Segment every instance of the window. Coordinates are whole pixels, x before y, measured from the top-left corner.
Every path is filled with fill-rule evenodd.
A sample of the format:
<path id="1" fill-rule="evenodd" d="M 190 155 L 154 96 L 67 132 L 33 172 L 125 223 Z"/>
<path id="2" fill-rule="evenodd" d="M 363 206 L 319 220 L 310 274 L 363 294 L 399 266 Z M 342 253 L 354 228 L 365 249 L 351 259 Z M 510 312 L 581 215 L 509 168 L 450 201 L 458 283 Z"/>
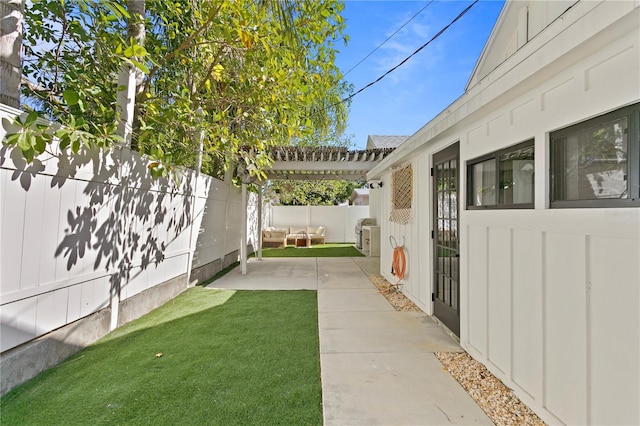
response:
<path id="1" fill-rule="evenodd" d="M 525 142 L 484 156 L 467 162 L 467 205 L 468 209 L 487 208 L 533 208 L 534 204 L 534 140 Z"/>
<path id="2" fill-rule="evenodd" d="M 607 207 L 639 205 L 639 141 L 638 124 L 640 112 L 640 104 L 636 104 L 550 134 L 551 171 L 551 207 Z"/>

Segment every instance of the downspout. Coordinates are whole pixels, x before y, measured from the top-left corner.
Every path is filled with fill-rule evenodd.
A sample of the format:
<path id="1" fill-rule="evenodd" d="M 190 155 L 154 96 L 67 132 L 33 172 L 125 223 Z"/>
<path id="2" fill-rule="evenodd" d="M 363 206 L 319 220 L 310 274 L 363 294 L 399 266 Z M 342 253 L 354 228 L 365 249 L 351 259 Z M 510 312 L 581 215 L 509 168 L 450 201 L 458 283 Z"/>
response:
<path id="1" fill-rule="evenodd" d="M 240 247 L 241 269 L 241 274 L 246 276 L 247 270 L 247 252 L 246 248 L 247 234 L 247 184 L 243 182 L 242 185 L 242 213 L 241 230 Z"/>
<path id="2" fill-rule="evenodd" d="M 233 170 L 230 166 L 226 172 L 224 178 L 224 182 L 227 188 L 225 202 L 225 216 L 224 225 L 223 248 L 223 254 L 221 258 L 222 264 L 222 269 L 226 268 L 226 256 L 228 253 L 226 252 L 227 246 L 227 242 L 232 242 L 236 236 L 232 239 L 229 235 L 230 207 L 231 191 L 233 174 Z"/>
<path id="3" fill-rule="evenodd" d="M 262 260 L 262 207 L 263 198 L 262 194 L 263 186 L 259 184 L 258 197 L 257 215 L 258 219 L 257 234 L 258 256 L 258 260 Z"/>

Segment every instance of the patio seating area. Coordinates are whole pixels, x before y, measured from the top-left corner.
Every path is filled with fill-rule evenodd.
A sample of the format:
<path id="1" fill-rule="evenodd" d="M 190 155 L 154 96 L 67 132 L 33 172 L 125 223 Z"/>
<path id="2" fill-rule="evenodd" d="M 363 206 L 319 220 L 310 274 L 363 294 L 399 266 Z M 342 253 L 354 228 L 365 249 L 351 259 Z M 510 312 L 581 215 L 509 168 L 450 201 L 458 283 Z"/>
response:
<path id="1" fill-rule="evenodd" d="M 294 226 L 289 227 L 277 226 L 271 226 L 262 230 L 262 247 L 267 248 L 279 248 L 291 245 L 298 247 L 310 247 L 314 244 L 325 244 L 326 228 L 323 226 L 308 226 L 304 227 Z"/>

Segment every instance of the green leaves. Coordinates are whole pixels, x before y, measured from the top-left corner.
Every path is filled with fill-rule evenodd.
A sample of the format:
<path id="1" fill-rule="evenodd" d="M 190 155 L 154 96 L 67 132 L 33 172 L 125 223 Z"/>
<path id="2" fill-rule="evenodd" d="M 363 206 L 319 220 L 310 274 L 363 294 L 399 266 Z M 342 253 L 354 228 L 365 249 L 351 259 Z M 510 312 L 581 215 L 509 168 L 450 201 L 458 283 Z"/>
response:
<path id="1" fill-rule="evenodd" d="M 134 44 L 126 48 L 123 53 L 126 58 L 139 57 L 139 58 L 143 57 L 147 55 L 147 51 L 144 47 L 137 45 Z"/>
<path id="2" fill-rule="evenodd" d="M 36 121 L 38 118 L 38 114 L 35 112 L 30 112 L 27 116 L 23 123 L 23 127 L 27 128 L 31 126 L 36 123 Z M 18 122 L 20 122 L 20 118 L 17 118 Z"/>
<path id="3" fill-rule="evenodd" d="M 219 178 L 237 158 L 241 146 L 258 177 L 270 160 L 266 153 L 273 144 L 303 143 L 311 137 L 314 144 L 323 139 L 319 136 L 341 133 L 346 119 L 347 107 L 340 102 L 348 88 L 340 80 L 340 74 L 334 63 L 333 41 L 340 39 L 345 24 L 340 15 L 343 6 L 338 0 L 303 0 L 282 2 L 243 0 L 232 2 L 146 2 L 147 9 L 127 10 L 124 1 L 40 0 L 25 10 L 25 76 L 34 83 L 22 86 L 27 103 L 62 126 L 54 132 L 62 151 L 72 155 L 80 152 L 84 146 L 104 147 L 121 140 L 116 131 L 118 120 L 115 105 L 119 93 L 118 73 L 122 65 L 137 68 L 136 115 L 134 126 L 134 144 L 140 152 L 152 156 L 149 171 L 156 176 L 165 176 L 176 165 L 195 167 L 199 152 L 199 129 L 204 133 L 203 170 Z M 35 125 L 37 115 L 29 115 L 7 138 L 6 143 L 15 145 L 30 159 L 49 149 L 53 130 L 42 131 Z M 132 23 L 136 30 L 147 28 L 146 37 L 139 37 L 140 31 L 129 34 Z M 199 120 L 194 112 L 200 107 L 205 117 Z"/>
<path id="4" fill-rule="evenodd" d="M 126 18 L 126 19 L 130 18 L 130 15 L 126 9 L 116 1 L 104 1 L 104 5 L 107 9 L 113 13 L 113 17 L 117 19 L 119 19 Z"/>
<path id="5" fill-rule="evenodd" d="M 271 182 L 266 191 L 266 197 L 272 201 L 275 205 L 337 205 L 349 199 L 352 191 L 356 186 L 353 182 L 341 181 L 277 181 Z"/>
<path id="6" fill-rule="evenodd" d="M 30 164 L 36 156 L 45 152 L 47 146 L 52 140 L 50 133 L 48 131 L 48 126 L 43 124 L 38 123 L 39 114 L 32 112 L 24 116 L 18 116 L 12 121 L 6 118 L 2 120 L 3 126 L 7 132 L 7 135 L 3 141 L 3 145 L 14 146 L 20 149 L 26 161 Z"/>
<path id="7" fill-rule="evenodd" d="M 24 120 L 17 119 L 16 124 L 8 133 L 4 143 L 19 148 L 28 162 L 45 152 L 49 155 L 77 155 L 84 147 L 107 146 L 117 140 L 115 121 L 116 78 L 118 70 L 122 64 L 122 57 L 111 54 L 119 45 L 123 45 L 124 21 L 129 15 L 124 7 L 115 0 L 97 2 L 82 0 L 61 1 L 57 0 L 40 0 L 25 8 L 24 61 L 25 65 L 23 75 L 31 83 L 22 86 L 24 105 L 35 110 L 27 115 Z M 47 121 L 38 120 L 39 116 L 51 118 L 57 123 L 55 127 Z M 59 149 L 54 149 L 52 143 L 54 139 L 60 141 Z"/>
<path id="8" fill-rule="evenodd" d="M 77 105 L 80 99 L 79 94 L 75 91 L 71 89 L 68 89 L 63 92 L 63 98 L 66 103 L 70 106 Z"/>

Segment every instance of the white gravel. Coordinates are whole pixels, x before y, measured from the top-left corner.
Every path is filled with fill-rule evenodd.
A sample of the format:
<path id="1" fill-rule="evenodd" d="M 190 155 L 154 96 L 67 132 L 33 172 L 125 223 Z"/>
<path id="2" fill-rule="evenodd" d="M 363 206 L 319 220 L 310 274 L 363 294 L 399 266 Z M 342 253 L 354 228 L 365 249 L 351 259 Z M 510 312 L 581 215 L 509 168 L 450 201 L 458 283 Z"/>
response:
<path id="1" fill-rule="evenodd" d="M 445 368 L 462 386 L 497 426 L 508 425 L 546 425 L 532 410 L 519 400 L 515 393 L 494 376 L 482 365 L 465 352 L 459 353 L 435 353 L 436 357 L 442 362 Z"/>

